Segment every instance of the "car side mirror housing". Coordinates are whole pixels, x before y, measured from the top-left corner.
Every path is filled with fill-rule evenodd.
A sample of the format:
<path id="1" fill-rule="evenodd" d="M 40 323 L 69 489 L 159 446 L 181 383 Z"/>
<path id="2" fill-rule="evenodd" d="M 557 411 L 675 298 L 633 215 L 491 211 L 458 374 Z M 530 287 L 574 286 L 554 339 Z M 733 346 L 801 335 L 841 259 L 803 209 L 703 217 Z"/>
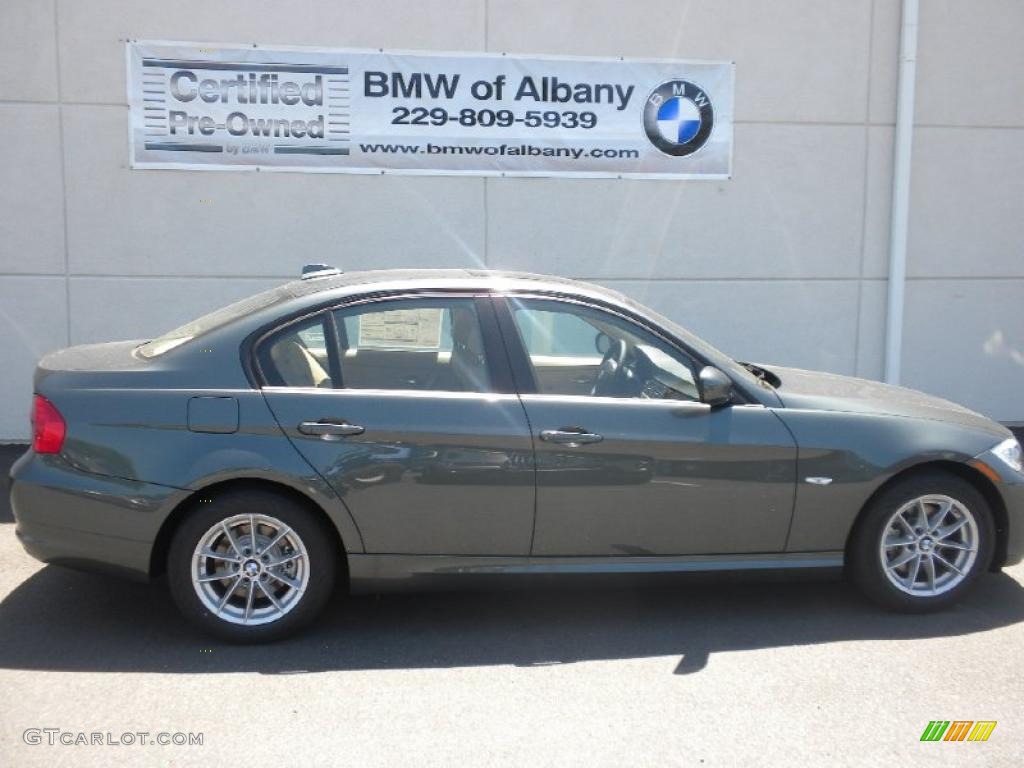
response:
<path id="1" fill-rule="evenodd" d="M 702 402 L 713 407 L 724 405 L 732 400 L 733 384 L 730 378 L 718 368 L 709 365 L 701 369 L 698 377 Z"/>

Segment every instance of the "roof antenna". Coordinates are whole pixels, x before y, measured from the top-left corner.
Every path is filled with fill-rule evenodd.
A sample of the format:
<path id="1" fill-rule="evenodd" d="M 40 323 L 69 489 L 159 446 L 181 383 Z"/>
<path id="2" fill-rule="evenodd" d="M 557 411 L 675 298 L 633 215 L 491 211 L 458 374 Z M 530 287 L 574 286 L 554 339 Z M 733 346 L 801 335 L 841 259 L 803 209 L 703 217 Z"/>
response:
<path id="1" fill-rule="evenodd" d="M 329 265 L 317 263 L 318 264 L 307 264 L 302 267 L 301 279 L 305 280 L 341 274 L 341 270 L 335 267 Z"/>

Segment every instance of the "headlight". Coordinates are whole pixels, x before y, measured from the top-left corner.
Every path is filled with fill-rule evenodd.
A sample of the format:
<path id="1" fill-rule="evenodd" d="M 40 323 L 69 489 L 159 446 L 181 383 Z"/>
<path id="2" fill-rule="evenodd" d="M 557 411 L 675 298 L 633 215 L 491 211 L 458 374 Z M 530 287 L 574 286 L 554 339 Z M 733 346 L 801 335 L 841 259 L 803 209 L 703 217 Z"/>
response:
<path id="1" fill-rule="evenodd" d="M 1020 443 L 1014 438 L 1009 438 L 992 449 L 992 453 L 999 457 L 1001 460 L 1018 472 L 1024 472 L 1024 457 Z"/>

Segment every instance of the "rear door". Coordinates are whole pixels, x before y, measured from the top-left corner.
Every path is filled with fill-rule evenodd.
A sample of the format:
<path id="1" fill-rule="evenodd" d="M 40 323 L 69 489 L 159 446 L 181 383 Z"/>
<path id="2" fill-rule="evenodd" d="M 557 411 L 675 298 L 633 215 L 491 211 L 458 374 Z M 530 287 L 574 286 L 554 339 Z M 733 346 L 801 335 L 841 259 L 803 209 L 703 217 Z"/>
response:
<path id="1" fill-rule="evenodd" d="M 257 364 L 267 384 L 262 390 L 279 424 L 301 454 L 326 478 L 346 503 L 361 532 L 367 552 L 397 554 L 529 555 L 534 517 L 535 486 L 532 438 L 522 405 L 514 390 L 491 303 L 480 297 L 416 295 L 360 303 L 297 322 L 266 338 L 257 349 Z M 315 348 L 321 338 L 327 356 Z"/>
<path id="2" fill-rule="evenodd" d="M 496 305 L 535 440 L 537 467 L 537 512 L 533 552 L 534 556 L 669 555 L 783 552 L 793 509 L 797 452 L 795 442 L 777 416 L 760 404 L 737 402 L 713 409 L 700 401 L 696 375 L 702 363 L 630 319 L 600 308 L 568 300 L 512 296 Z"/>

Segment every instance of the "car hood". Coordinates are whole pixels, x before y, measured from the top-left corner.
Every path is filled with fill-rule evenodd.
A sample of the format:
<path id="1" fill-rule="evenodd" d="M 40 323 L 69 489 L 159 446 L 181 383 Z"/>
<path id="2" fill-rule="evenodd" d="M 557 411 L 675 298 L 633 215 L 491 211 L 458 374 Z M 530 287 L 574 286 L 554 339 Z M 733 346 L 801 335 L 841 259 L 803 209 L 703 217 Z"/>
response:
<path id="1" fill-rule="evenodd" d="M 779 366 L 764 365 L 759 366 L 778 377 L 780 382 L 776 392 L 785 407 L 894 416 L 943 421 L 1005 437 L 1013 435 L 1008 429 L 978 413 L 952 402 L 911 389 L 853 377 Z"/>

